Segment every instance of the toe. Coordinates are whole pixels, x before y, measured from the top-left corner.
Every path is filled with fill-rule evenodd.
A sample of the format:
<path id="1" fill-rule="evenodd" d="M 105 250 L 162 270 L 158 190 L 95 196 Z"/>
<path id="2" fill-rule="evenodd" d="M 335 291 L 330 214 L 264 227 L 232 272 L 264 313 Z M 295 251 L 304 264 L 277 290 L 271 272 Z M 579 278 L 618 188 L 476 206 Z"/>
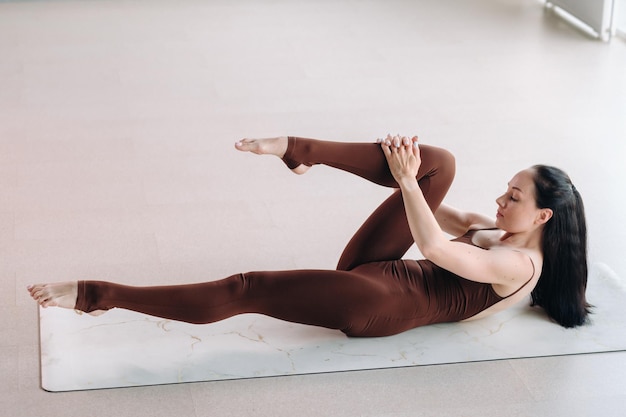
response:
<path id="1" fill-rule="evenodd" d="M 251 150 L 252 146 L 254 142 L 253 140 L 247 139 L 243 139 L 235 143 L 235 147 L 240 150 L 248 151 Z"/>

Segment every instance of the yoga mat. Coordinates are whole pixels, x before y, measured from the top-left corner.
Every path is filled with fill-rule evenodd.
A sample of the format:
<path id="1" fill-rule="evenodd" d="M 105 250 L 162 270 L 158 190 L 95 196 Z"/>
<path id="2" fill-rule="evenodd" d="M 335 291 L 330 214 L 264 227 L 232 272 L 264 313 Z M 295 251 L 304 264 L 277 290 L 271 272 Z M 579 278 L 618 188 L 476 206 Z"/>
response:
<path id="1" fill-rule="evenodd" d="M 301 374 L 388 368 L 464 362 L 615 351 L 626 349 L 626 285 L 604 264 L 593 264 L 590 270 L 588 298 L 595 306 L 591 325 L 575 329 L 564 329 L 548 320 L 540 309 L 531 308 L 526 300 L 511 309 L 477 321 L 426 326 L 394 336 L 381 338 L 349 338 L 337 331 L 288 323 L 255 314 L 247 314 L 213 324 L 195 325 L 160 319 L 120 309 L 114 309 L 98 317 L 58 308 L 40 309 L 41 372 L 42 388 L 48 391 L 68 391 Z"/>

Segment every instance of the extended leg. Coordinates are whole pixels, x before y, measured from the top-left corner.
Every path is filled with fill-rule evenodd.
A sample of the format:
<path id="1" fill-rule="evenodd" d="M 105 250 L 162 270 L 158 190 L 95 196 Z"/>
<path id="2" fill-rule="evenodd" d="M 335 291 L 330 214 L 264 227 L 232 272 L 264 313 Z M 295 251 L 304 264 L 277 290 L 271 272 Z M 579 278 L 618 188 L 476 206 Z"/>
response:
<path id="1" fill-rule="evenodd" d="M 135 287 L 100 281 L 79 281 L 78 286 L 78 295 L 75 308 L 83 311 L 106 310 L 116 307 L 139 312 L 158 317 L 198 324 L 211 323 L 244 313 L 258 313 L 291 322 L 306 324 L 341 330 L 349 334 L 362 331 L 373 316 L 394 317 L 400 306 L 397 302 L 393 302 L 395 295 L 404 293 L 395 289 L 398 285 L 398 280 L 391 276 L 393 269 L 375 265 L 368 265 L 354 271 L 311 270 L 255 272 L 234 275 L 221 280 L 196 284 L 148 287 Z M 414 307 L 414 300 L 409 303 L 412 311 Z"/>

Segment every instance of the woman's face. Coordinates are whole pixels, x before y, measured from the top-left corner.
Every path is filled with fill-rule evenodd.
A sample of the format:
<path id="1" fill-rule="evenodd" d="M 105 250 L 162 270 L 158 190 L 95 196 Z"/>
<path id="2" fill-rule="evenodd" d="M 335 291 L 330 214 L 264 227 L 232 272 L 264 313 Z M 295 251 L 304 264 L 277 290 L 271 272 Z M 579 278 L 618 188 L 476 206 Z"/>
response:
<path id="1" fill-rule="evenodd" d="M 515 175 L 508 184 L 507 192 L 495 200 L 498 206 L 496 221 L 497 227 L 510 233 L 517 233 L 530 231 L 545 223 L 545 210 L 537 208 L 535 196 L 534 174 L 534 170 L 532 168 L 522 171 Z"/>

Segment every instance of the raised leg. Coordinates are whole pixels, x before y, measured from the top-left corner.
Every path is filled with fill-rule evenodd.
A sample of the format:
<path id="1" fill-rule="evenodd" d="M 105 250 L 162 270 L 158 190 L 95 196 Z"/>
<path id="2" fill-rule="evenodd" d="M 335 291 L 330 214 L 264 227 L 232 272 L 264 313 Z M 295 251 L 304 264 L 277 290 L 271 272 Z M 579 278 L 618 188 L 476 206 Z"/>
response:
<path id="1" fill-rule="evenodd" d="M 337 270 L 350 270 L 365 263 L 400 259 L 414 243 L 408 224 L 401 192 L 397 190 L 376 209 L 354 235 L 344 250 L 337 265 Z M 444 149 L 422 145 L 420 149 L 422 161 L 417 177 L 419 185 L 429 206 L 433 212 L 439 207 L 451 185 L 455 174 L 455 163 L 453 155 Z M 358 168 L 365 172 L 364 177 L 380 184 L 395 186 L 395 181 L 387 179 L 388 167 L 383 155 L 384 168 L 379 166 L 374 170 L 367 171 L 365 165 Z M 357 158 L 356 164 L 369 158 Z M 344 160 L 343 167 L 348 164 Z M 369 161 L 376 158 L 372 156 Z"/>
<path id="2" fill-rule="evenodd" d="M 378 143 L 358 143 L 326 141 L 290 136 L 288 140 L 288 146 L 282 158 L 289 167 L 301 165 L 308 166 L 321 164 L 336 168 L 359 176 L 377 184 L 393 188 L 398 186 L 390 172 L 384 155 Z"/>
<path id="3" fill-rule="evenodd" d="M 350 270 L 359 265 L 369 262 L 400 259 L 413 244 L 413 240 L 407 221 L 401 193 L 397 191 L 380 205 L 356 233 L 348 244 L 340 258 L 337 269 L 342 270 Z M 292 166 L 323 164 L 351 173 L 383 186 L 399 187 L 389 170 L 387 162 L 379 145 L 372 143 L 349 143 L 325 141 L 289 136 L 288 145 L 282 159 Z M 420 187 L 432 211 L 436 210 L 443 200 L 454 178 L 455 172 L 455 160 L 451 153 L 443 149 L 426 145 L 420 145 L 420 150 L 422 162 L 417 176 Z"/>

